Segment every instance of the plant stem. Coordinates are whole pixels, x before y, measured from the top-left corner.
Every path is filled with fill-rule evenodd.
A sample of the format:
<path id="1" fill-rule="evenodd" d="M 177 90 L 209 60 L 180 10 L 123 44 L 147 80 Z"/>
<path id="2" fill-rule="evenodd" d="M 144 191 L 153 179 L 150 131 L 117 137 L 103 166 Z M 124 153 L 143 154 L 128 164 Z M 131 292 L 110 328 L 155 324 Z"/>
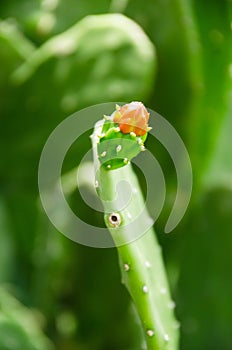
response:
<path id="1" fill-rule="evenodd" d="M 98 193 L 103 203 L 105 212 L 105 221 L 118 250 L 122 279 L 134 302 L 142 323 L 148 350 L 176 350 L 178 347 L 178 323 L 175 319 L 173 309 L 175 305 L 171 299 L 160 247 L 155 236 L 154 229 L 150 228 L 151 219 L 144 203 L 143 195 L 136 176 L 130 163 L 115 170 L 108 170 L 99 165 L 97 150 L 97 136 L 102 124 L 97 123 L 93 137 L 94 158 L 95 166 L 97 167 L 96 176 L 98 187 Z M 128 183 L 130 187 L 130 191 L 128 191 Z"/>

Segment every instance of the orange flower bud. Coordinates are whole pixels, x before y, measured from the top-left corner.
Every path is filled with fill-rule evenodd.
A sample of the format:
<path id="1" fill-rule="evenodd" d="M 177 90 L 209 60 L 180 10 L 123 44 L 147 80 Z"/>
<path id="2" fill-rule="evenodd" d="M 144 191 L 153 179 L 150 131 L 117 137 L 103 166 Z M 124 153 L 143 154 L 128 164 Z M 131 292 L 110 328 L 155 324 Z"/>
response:
<path id="1" fill-rule="evenodd" d="M 146 134 L 148 130 L 148 126 L 149 114 L 144 105 L 140 102 L 131 102 L 131 103 L 123 105 L 123 106 L 118 108 L 115 113 L 113 121 L 119 124 L 120 131 L 125 134 L 132 132 L 133 132 L 138 136 L 142 136 Z"/>

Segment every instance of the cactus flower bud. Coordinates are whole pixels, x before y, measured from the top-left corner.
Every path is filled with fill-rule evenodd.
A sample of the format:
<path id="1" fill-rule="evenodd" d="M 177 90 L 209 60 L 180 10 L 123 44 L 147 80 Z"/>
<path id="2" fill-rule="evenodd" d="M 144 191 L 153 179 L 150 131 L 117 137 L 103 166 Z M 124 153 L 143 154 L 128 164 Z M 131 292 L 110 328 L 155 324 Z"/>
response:
<path id="1" fill-rule="evenodd" d="M 118 108 L 115 113 L 113 121 L 119 124 L 120 131 L 125 134 L 132 132 L 136 134 L 136 136 L 142 136 L 146 134 L 148 130 L 148 126 L 149 114 L 144 105 L 140 102 L 131 102 L 131 103 L 123 105 L 123 106 Z"/>
<path id="2" fill-rule="evenodd" d="M 149 114 L 144 106 L 141 102 L 133 102 L 120 106 L 116 105 L 116 109 L 110 117 L 105 116 L 103 122 L 102 130 L 98 136 L 98 155 L 100 163 L 108 170 L 117 169 L 126 165 L 141 152 L 145 150 L 144 143 L 147 137 L 147 133 L 150 129 L 148 126 Z"/>

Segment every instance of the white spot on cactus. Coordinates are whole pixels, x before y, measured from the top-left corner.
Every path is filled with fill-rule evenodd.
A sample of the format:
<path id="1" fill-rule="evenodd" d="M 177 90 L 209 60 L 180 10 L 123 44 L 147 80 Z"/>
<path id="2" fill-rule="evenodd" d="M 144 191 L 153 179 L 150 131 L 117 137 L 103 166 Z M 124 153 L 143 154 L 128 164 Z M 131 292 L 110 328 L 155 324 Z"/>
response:
<path id="1" fill-rule="evenodd" d="M 148 291 L 148 287 L 149 286 L 145 285 L 142 287 L 142 291 L 146 294 L 147 294 L 149 290 Z"/>
<path id="2" fill-rule="evenodd" d="M 106 155 L 106 151 L 105 151 L 101 153 L 100 156 L 101 157 L 105 157 Z"/>
<path id="3" fill-rule="evenodd" d="M 128 264 L 124 264 L 124 269 L 126 272 L 129 271 L 130 268 Z"/>
<path id="4" fill-rule="evenodd" d="M 151 264 L 148 260 L 147 262 L 146 260 L 145 265 L 148 269 L 151 268 Z"/>
<path id="5" fill-rule="evenodd" d="M 130 136 L 134 138 L 135 136 L 136 138 L 136 134 L 134 132 L 130 132 Z"/>
<path id="6" fill-rule="evenodd" d="M 165 334 L 164 336 L 164 340 L 167 342 L 171 341 L 170 340 L 170 338 L 168 334 Z"/>
<path id="7" fill-rule="evenodd" d="M 128 158 L 124 158 L 123 162 L 125 163 L 123 164 L 128 164 L 129 161 Z"/>
<path id="8" fill-rule="evenodd" d="M 107 168 L 110 169 L 111 167 L 110 163 L 109 165 L 108 163 Z"/>
<path id="9" fill-rule="evenodd" d="M 132 191 L 134 194 L 137 194 L 138 192 L 137 188 L 133 188 Z"/>
<path id="10" fill-rule="evenodd" d="M 149 337 L 152 337 L 154 335 L 154 331 L 152 330 L 147 330 L 147 332 L 146 332 Z"/>
<path id="11" fill-rule="evenodd" d="M 121 223 L 121 218 L 119 214 L 115 212 L 114 212 L 110 214 L 108 218 L 110 225 L 112 225 L 114 227 L 118 227 Z"/>
<path id="12" fill-rule="evenodd" d="M 161 295 L 162 294 L 166 294 L 167 293 L 167 289 L 164 287 L 163 286 L 160 290 Z"/>
<path id="13" fill-rule="evenodd" d="M 115 127 L 114 130 L 116 132 L 120 132 L 120 128 L 119 127 Z"/>
<path id="14" fill-rule="evenodd" d="M 132 214 L 131 216 L 130 212 L 127 212 L 127 216 L 130 220 L 132 218 Z"/>
<path id="15" fill-rule="evenodd" d="M 139 145 L 143 145 L 143 142 L 141 138 L 140 137 L 136 140 L 139 140 L 137 141 Z"/>
<path id="16" fill-rule="evenodd" d="M 99 187 L 99 183 L 96 179 L 95 184 L 95 188 L 98 188 Z"/>
<path id="17" fill-rule="evenodd" d="M 168 308 L 173 309 L 177 306 L 176 305 L 175 302 L 171 300 L 168 304 Z"/>
<path id="18" fill-rule="evenodd" d="M 122 147 L 123 146 L 119 145 L 116 147 L 116 151 L 117 153 L 121 151 Z"/>
<path id="19" fill-rule="evenodd" d="M 141 145 L 140 149 L 142 150 L 140 151 L 145 151 L 146 149 L 144 145 Z"/>

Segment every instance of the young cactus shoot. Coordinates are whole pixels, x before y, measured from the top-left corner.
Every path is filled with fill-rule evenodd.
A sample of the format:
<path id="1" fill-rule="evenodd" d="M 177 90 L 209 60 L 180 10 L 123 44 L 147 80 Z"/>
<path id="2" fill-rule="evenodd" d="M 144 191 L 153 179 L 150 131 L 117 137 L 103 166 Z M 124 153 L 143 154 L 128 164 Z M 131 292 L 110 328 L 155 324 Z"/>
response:
<path id="1" fill-rule="evenodd" d="M 130 161 L 145 149 L 144 145 L 149 129 L 149 113 L 141 102 L 133 102 L 121 106 L 117 106 L 111 116 L 106 116 L 95 125 L 94 133 L 92 137 L 97 189 L 105 210 L 105 222 L 118 250 L 122 280 L 131 295 L 139 315 L 148 350 L 178 350 L 178 323 L 175 319 L 173 310 L 175 305 L 171 299 L 160 247 L 157 241 L 155 234 L 151 225 L 147 226 L 147 223 L 152 221 L 146 208 L 142 192 Z M 130 187 L 129 196 L 126 195 Z M 124 188 L 126 182 L 128 187 Z"/>
<path id="2" fill-rule="evenodd" d="M 99 161 L 105 169 L 112 170 L 122 167 L 129 163 L 131 159 L 138 155 L 140 152 L 145 150 L 144 143 L 147 137 L 147 133 L 149 130 L 148 124 L 149 114 L 144 106 L 141 102 L 132 102 L 121 107 L 117 105 L 114 113 L 110 116 L 104 116 L 104 121 L 102 129 L 99 135 L 98 152 Z M 110 140 L 110 143 L 104 142 Z M 109 147 L 105 145 L 111 145 Z"/>

